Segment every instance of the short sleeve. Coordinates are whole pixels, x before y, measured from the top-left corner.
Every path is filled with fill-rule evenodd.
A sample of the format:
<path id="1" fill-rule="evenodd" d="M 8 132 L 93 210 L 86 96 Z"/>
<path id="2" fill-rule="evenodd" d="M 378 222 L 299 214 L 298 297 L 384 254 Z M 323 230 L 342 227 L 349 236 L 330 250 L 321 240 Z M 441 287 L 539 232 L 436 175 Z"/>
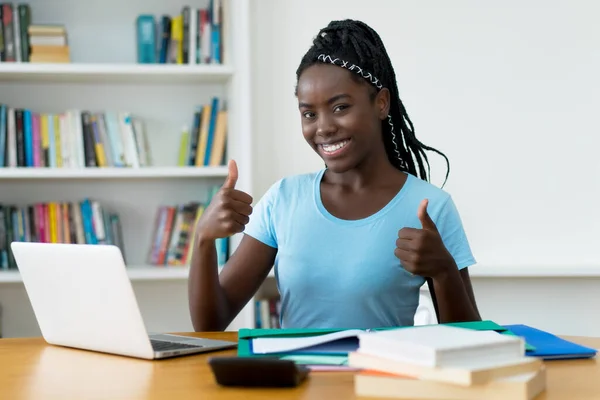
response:
<path id="1" fill-rule="evenodd" d="M 258 240 L 271 247 L 276 248 L 278 247 L 276 233 L 274 227 L 274 220 L 277 195 L 279 190 L 280 181 L 271 186 L 255 205 L 250 216 L 249 221 L 244 230 L 244 233 Z"/>
<path id="2" fill-rule="evenodd" d="M 462 269 L 474 265 L 476 261 L 473 255 L 458 211 L 453 199 L 449 196 L 441 209 L 437 219 L 434 221 L 446 247 L 453 257 L 457 265 L 458 269 Z"/>

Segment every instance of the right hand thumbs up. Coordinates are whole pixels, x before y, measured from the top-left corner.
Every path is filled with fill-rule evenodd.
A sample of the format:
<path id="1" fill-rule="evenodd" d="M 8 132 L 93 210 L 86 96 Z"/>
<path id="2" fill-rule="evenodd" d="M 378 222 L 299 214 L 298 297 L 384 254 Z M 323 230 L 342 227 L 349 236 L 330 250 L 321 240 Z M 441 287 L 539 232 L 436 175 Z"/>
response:
<path id="1" fill-rule="evenodd" d="M 228 175 L 222 187 L 225 188 L 230 189 L 234 189 L 237 182 L 238 176 L 238 172 L 237 165 L 235 161 L 236 160 L 230 160 L 228 164 Z"/>
<path id="2" fill-rule="evenodd" d="M 238 169 L 235 160 L 230 160 L 228 164 L 228 174 L 222 187 L 212 199 L 209 205 L 204 211 L 197 225 L 197 235 L 200 240 L 213 240 L 228 237 L 236 233 L 242 232 L 249 221 L 249 217 L 252 212 L 252 197 L 248 194 L 235 188 L 238 178 Z"/>

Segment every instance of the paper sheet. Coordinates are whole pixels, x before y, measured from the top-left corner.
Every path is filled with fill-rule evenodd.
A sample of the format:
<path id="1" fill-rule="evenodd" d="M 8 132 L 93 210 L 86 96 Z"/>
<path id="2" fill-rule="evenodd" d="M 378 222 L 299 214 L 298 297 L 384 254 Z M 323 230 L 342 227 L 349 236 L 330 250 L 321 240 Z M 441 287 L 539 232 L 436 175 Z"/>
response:
<path id="1" fill-rule="evenodd" d="M 283 353 L 297 350 L 350 337 L 355 337 L 366 332 L 364 331 L 356 329 L 351 329 L 322 335 L 303 337 L 274 337 L 256 338 L 252 340 L 252 347 L 253 353 L 258 354 Z"/>
<path id="2" fill-rule="evenodd" d="M 286 360 L 291 360 L 298 364 L 307 365 L 334 365 L 338 366 L 347 365 L 348 358 L 347 356 L 325 355 L 288 355 L 280 358 Z"/>

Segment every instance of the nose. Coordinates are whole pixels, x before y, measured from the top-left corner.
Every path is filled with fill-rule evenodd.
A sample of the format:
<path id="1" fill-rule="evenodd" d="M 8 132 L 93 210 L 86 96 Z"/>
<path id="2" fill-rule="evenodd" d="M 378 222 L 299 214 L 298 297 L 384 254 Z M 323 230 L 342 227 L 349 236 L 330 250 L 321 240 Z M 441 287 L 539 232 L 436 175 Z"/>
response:
<path id="1" fill-rule="evenodd" d="M 332 135 L 336 133 L 337 129 L 335 122 L 331 116 L 321 114 L 318 119 L 317 124 L 317 135 L 326 137 Z"/>

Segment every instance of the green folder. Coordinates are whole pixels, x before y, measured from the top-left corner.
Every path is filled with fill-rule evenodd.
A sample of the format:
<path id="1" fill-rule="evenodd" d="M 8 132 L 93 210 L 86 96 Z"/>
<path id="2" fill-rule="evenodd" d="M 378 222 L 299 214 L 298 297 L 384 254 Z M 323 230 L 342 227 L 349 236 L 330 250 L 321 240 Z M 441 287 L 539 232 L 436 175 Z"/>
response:
<path id="1" fill-rule="evenodd" d="M 252 329 L 244 328 L 239 330 L 238 335 L 238 356 L 243 357 L 272 357 L 275 355 L 269 354 L 252 354 L 251 339 L 265 337 L 303 337 L 327 334 L 349 329 L 328 329 L 324 328 L 314 329 Z M 493 330 L 502 334 L 513 335 L 509 330 L 490 320 L 474 321 L 442 324 L 445 325 L 477 330 Z M 388 327 L 372 329 L 371 331 L 401 329 L 405 327 Z M 526 350 L 531 350 L 535 349 L 532 345 L 526 344 Z"/>

